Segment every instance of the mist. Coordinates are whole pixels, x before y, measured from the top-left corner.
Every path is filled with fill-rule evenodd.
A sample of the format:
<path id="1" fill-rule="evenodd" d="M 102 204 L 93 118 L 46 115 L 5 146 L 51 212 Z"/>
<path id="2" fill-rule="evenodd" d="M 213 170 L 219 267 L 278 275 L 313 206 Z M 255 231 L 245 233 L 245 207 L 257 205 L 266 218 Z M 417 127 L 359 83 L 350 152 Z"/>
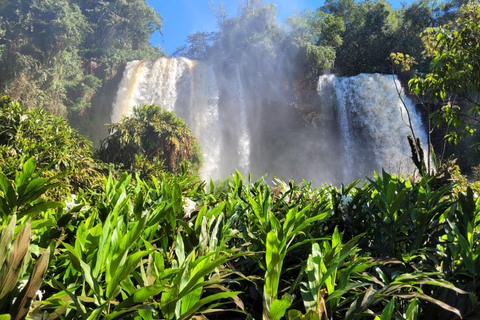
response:
<path id="1" fill-rule="evenodd" d="M 229 176 L 237 170 L 244 176 L 251 174 L 254 180 L 268 173 L 267 181 L 272 181 L 275 175 L 282 180 L 294 179 L 297 183 L 304 179 L 318 186 L 326 182 L 335 184 L 346 183 L 369 176 L 384 167 L 392 169 L 392 173 L 407 173 L 414 170 L 408 160 L 409 152 L 406 138 L 410 131 L 402 120 L 402 106 L 396 92 L 394 79 L 383 76 L 366 75 L 350 78 L 320 77 L 324 70 L 306 73 L 306 50 L 292 38 L 291 34 L 279 27 L 272 5 L 253 10 L 245 9 L 241 15 L 224 21 L 220 32 L 213 34 L 199 33 L 191 37 L 187 46 L 176 52 L 183 57 L 161 58 L 155 61 L 132 61 L 127 64 L 112 109 L 112 122 L 118 121 L 130 112 L 132 106 L 155 103 L 175 113 L 188 123 L 200 142 L 204 158 L 201 178 L 217 180 Z M 422 131 L 421 122 L 417 121 L 414 129 Z M 201 60 L 190 60 L 191 56 Z"/>

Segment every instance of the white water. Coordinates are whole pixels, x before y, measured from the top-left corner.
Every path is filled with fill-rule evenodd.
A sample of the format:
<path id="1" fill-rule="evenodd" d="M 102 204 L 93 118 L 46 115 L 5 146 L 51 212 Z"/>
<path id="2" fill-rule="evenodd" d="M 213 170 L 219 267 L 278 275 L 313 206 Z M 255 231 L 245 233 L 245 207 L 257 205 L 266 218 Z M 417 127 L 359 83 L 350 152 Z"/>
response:
<path id="1" fill-rule="evenodd" d="M 156 104 L 168 110 L 173 111 L 187 122 L 200 142 L 204 160 L 202 170 L 202 178 L 207 179 L 211 177 L 215 179 L 221 177 L 219 165 L 222 140 L 222 135 L 218 111 L 219 91 L 217 81 L 212 66 L 205 63 L 189 60 L 185 58 L 160 58 L 155 61 L 134 61 L 127 63 L 116 97 L 111 118 L 111 122 L 119 122 L 122 117 L 130 115 L 133 106 L 144 104 Z M 238 169 L 248 173 L 249 167 L 249 138 L 246 126 L 245 104 L 243 98 L 241 79 L 238 75 L 232 83 L 233 89 L 237 94 L 240 107 L 239 117 L 242 129 L 242 133 L 238 141 L 238 152 L 239 164 L 231 166 L 230 170 Z"/>
<path id="2" fill-rule="evenodd" d="M 407 138 L 412 132 L 409 126 L 408 113 L 410 114 L 413 129 L 415 136 L 420 138 L 422 145 L 426 151 L 427 137 L 419 116 L 416 112 L 411 100 L 404 96 L 401 85 L 397 79 L 391 75 L 371 74 L 361 74 L 355 77 L 341 78 L 330 75 L 320 77 L 318 90 L 320 95 L 328 86 L 333 87 L 336 96 L 338 120 L 341 133 L 341 139 L 343 147 L 344 177 L 362 178 L 358 173 L 364 173 L 374 171 L 380 172 L 382 168 L 391 174 L 409 173 L 413 172 L 414 166 L 410 158 L 411 153 Z M 399 89 L 404 103 L 399 97 Z"/>
<path id="3" fill-rule="evenodd" d="M 216 179 L 230 175 L 237 169 L 244 175 L 252 172 L 254 179 L 268 172 L 286 180 L 291 178 L 311 180 L 316 184 L 346 182 L 371 176 L 375 169 L 378 173 L 383 168 L 392 173 L 411 173 L 414 169 L 406 136 L 412 133 L 407 125 L 407 114 L 395 88 L 395 83 L 401 88 L 397 80 L 390 76 L 374 74 L 341 79 L 331 75 L 321 76 L 318 83 L 318 101 L 302 110 L 302 104 L 291 103 L 292 96 L 281 84 L 283 78 L 279 76 L 276 81 L 264 78 L 262 72 L 251 72 L 248 66 L 232 64 L 215 67 L 209 64 L 181 58 L 161 58 L 155 61 L 133 61 L 128 63 L 119 86 L 111 117 L 112 122 L 118 121 L 124 116 L 129 115 L 133 106 L 141 104 L 156 104 L 174 112 L 188 123 L 200 142 L 203 154 L 202 179 Z M 418 116 L 409 100 L 404 98 L 411 116 L 415 133 L 425 146 L 426 136 Z M 315 126 L 306 124 L 304 111 L 313 116 Z"/>
<path id="4" fill-rule="evenodd" d="M 235 64 L 234 73 L 234 77 L 233 86 L 234 90 L 237 94 L 237 104 L 239 108 L 240 112 L 240 133 L 238 143 L 238 153 L 240 161 L 240 167 L 242 172 L 247 172 L 250 168 L 250 137 L 248 128 L 247 117 L 247 108 L 245 100 L 243 87 L 239 69 Z"/>

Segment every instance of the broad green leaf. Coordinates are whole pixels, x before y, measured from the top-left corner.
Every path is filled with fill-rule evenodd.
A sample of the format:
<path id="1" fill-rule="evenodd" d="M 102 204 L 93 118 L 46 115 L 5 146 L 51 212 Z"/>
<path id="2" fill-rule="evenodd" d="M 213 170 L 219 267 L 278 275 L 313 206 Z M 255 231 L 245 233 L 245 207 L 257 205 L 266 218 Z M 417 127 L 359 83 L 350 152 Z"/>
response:
<path id="1" fill-rule="evenodd" d="M 5 201 L 2 203 L 4 207 L 3 208 L 2 213 L 4 216 L 8 216 L 13 213 L 14 208 L 17 206 L 17 197 L 14 189 L 11 183 L 5 175 L 0 170 L 0 187 L 2 192 L 3 190 L 3 195 L 2 197 Z"/>
<path id="2" fill-rule="evenodd" d="M 27 183 L 31 178 L 36 166 L 36 161 L 35 157 L 30 157 L 23 165 L 23 166 L 22 170 L 16 173 L 15 178 L 15 184 L 17 188 L 18 195 L 22 195 L 27 185 Z"/>
<path id="3" fill-rule="evenodd" d="M 205 203 L 200 211 L 197 216 L 195 224 L 195 228 L 194 228 L 197 233 L 199 232 L 199 228 L 202 226 L 203 218 L 205 215 L 207 211 L 207 204 Z"/>
<path id="4" fill-rule="evenodd" d="M 175 315 L 176 304 L 178 300 L 178 293 L 179 289 L 178 286 L 172 286 L 164 291 L 162 294 L 161 299 L 161 306 L 162 316 L 169 320 L 172 319 Z"/>
<path id="5" fill-rule="evenodd" d="M 183 266 L 186 258 L 184 244 L 183 239 L 181 234 L 178 234 L 175 241 L 175 251 L 177 258 L 179 266 L 179 267 Z"/>
<path id="6" fill-rule="evenodd" d="M 223 292 L 211 295 L 200 300 L 191 308 L 180 316 L 178 320 L 183 320 L 190 319 L 190 317 L 194 315 L 200 308 L 209 303 L 210 303 L 223 299 L 230 298 L 238 296 L 238 295 L 243 292 L 237 291 L 235 292 Z"/>
<path id="7" fill-rule="evenodd" d="M 316 313 L 312 311 L 308 311 L 304 316 L 300 311 L 296 310 L 289 310 L 287 314 L 288 314 L 288 319 L 291 320 L 321 320 L 319 314 Z"/>
<path id="8" fill-rule="evenodd" d="M 10 218 L 8 224 L 1 230 L 0 241 L 0 271 L 7 256 L 7 253 L 10 247 L 11 242 L 12 242 L 17 219 L 16 218 L 16 214 L 13 214 Z"/>
<path id="9" fill-rule="evenodd" d="M 418 299 L 416 298 L 412 299 L 411 299 L 409 303 L 406 311 L 404 315 L 404 316 L 406 319 L 407 320 L 417 320 L 419 308 L 418 303 Z"/>
<path id="10" fill-rule="evenodd" d="M 332 236 L 332 248 L 336 248 L 339 245 L 341 245 L 341 237 L 338 228 L 338 226 L 336 226 L 334 230 L 334 232 Z"/>
<path id="11" fill-rule="evenodd" d="M 29 207 L 19 212 L 23 216 L 33 215 L 39 213 L 44 212 L 50 209 L 63 207 L 62 206 L 64 205 L 60 202 L 51 201 L 47 202 L 42 202 L 35 205 L 31 207 Z"/>
<path id="12" fill-rule="evenodd" d="M 151 316 L 155 311 L 155 310 L 152 306 L 139 304 L 134 306 L 119 310 L 120 311 L 114 311 L 102 318 L 103 320 L 107 320 L 122 319 L 126 317 L 124 316 L 131 315 L 135 315 L 135 313 L 141 314 L 142 319 L 155 319 Z M 139 317 L 135 317 L 136 320 Z"/>
<path id="13" fill-rule="evenodd" d="M 271 297 L 275 298 L 277 293 L 280 278 L 281 268 L 281 259 L 279 249 L 279 244 L 276 233 L 274 231 L 270 231 L 267 235 L 266 252 L 266 257 L 265 255 L 267 271 L 265 275 L 265 287 L 267 294 Z"/>
<path id="14" fill-rule="evenodd" d="M 181 298 L 187 294 L 190 290 L 194 290 L 196 286 L 200 279 L 210 274 L 227 261 L 229 260 L 229 257 L 223 255 L 210 261 L 210 258 L 214 255 L 211 253 L 206 256 L 202 256 L 197 259 L 197 263 L 207 258 L 208 263 L 202 268 L 196 271 L 196 273 L 191 276 L 188 280 L 188 282 L 186 286 L 182 288 L 178 295 Z M 234 258 L 235 256 L 231 257 Z"/>
<path id="15" fill-rule="evenodd" d="M 140 237 L 144 230 L 146 223 L 146 219 L 149 217 L 144 217 L 139 220 L 135 222 L 131 230 L 125 235 L 124 235 L 114 253 L 113 253 L 116 257 L 110 264 L 108 270 L 110 270 L 110 276 L 116 273 L 117 269 L 127 258 L 130 248 L 135 245 L 137 241 Z M 109 281 L 109 279 L 106 280 Z"/>
<path id="16" fill-rule="evenodd" d="M 381 315 L 380 316 L 379 320 L 388 320 L 392 319 L 394 310 L 395 310 L 395 296 L 394 296 L 385 307 L 383 310 Z"/>
<path id="17" fill-rule="evenodd" d="M 286 311 L 290 306 L 292 303 L 292 301 L 288 295 L 289 294 L 284 294 L 281 300 L 277 299 L 274 299 L 272 304 L 270 308 L 269 317 L 270 320 L 279 320 L 285 315 Z"/>

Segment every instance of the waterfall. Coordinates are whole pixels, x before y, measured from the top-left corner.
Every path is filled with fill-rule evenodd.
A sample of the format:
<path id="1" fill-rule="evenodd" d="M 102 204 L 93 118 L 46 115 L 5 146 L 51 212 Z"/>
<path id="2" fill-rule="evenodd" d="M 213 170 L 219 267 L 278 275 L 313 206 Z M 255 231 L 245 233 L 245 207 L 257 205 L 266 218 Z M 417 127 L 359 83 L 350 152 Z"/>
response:
<path id="1" fill-rule="evenodd" d="M 166 58 L 162 57 L 154 61 L 134 61 L 127 63 L 114 103 L 111 121 L 116 122 L 120 121 L 122 117 L 130 114 L 133 106 L 145 104 L 149 105 L 154 103 L 169 111 L 173 111 L 179 116 L 186 120 L 199 140 L 204 154 L 202 177 L 207 178 L 213 176 L 218 169 L 218 161 L 220 154 L 221 136 L 218 123 L 219 119 L 218 106 L 219 92 L 212 66 L 183 58 Z"/>
<path id="2" fill-rule="evenodd" d="M 320 76 L 318 90 L 320 94 L 329 87 L 333 88 L 336 99 L 336 108 L 343 150 L 343 177 L 364 178 L 360 175 L 368 175 L 375 170 L 379 172 L 383 168 L 388 172 L 397 174 L 413 172 L 414 166 L 410 158 L 411 152 L 407 140 L 407 136 L 412 134 L 408 124 L 408 112 L 411 118 L 412 128 L 424 147 L 427 145 L 427 137 L 420 118 L 415 109 L 411 100 L 404 96 L 400 99 L 397 89 L 402 90 L 401 85 L 396 77 L 378 74 L 361 74 L 355 77 L 341 78 L 330 75 Z"/>
<path id="3" fill-rule="evenodd" d="M 237 98 L 238 99 L 237 103 L 240 111 L 240 132 L 238 144 L 238 152 L 240 163 L 240 169 L 243 173 L 247 173 L 250 168 L 250 139 L 247 121 L 247 113 L 243 87 L 239 69 L 237 65 L 235 65 L 234 72 L 234 80 L 233 84 L 234 88 L 234 91 L 238 93 Z"/>
<path id="4" fill-rule="evenodd" d="M 131 112 L 131 107 L 138 105 L 155 103 L 169 111 L 173 111 L 177 96 L 176 84 L 185 71 L 191 67 L 192 63 L 187 59 L 182 58 L 174 59 L 162 58 L 153 61 L 134 61 L 127 63 L 122 80 L 121 79 L 114 104 L 111 122 L 117 122 L 121 120 L 122 116 L 128 116 Z"/>
<path id="5" fill-rule="evenodd" d="M 288 84 L 286 74 L 276 74 L 268 76 L 259 70 L 252 70 L 251 65 L 234 63 L 214 64 L 182 58 L 160 58 L 155 61 L 132 61 L 127 64 L 114 101 L 111 121 L 115 122 L 130 114 L 132 106 L 153 103 L 174 112 L 190 126 L 200 142 L 203 155 L 202 179 L 219 179 L 230 175 L 237 169 L 244 175 L 251 173 L 255 179 L 266 173 L 274 174 L 282 180 L 310 180 L 315 184 L 348 182 L 370 176 L 384 168 L 391 173 L 410 173 L 414 170 L 407 138 L 411 133 L 407 123 L 407 109 L 411 116 L 414 131 L 425 147 L 426 136 L 420 120 L 410 100 L 405 97 L 406 109 L 399 98 L 395 85 L 401 88 L 397 79 L 387 75 L 367 74 L 346 78 L 325 75 L 319 78 L 317 91 L 311 89 L 302 92 Z"/>

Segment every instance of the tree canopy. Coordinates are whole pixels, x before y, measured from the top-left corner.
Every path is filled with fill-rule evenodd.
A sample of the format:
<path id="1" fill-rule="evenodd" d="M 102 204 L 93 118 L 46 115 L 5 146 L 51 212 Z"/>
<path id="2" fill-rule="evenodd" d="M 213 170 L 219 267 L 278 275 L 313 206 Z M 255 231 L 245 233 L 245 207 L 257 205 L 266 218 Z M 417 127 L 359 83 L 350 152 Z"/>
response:
<path id="1" fill-rule="evenodd" d="M 150 46 L 149 35 L 162 28 L 162 17 L 157 13 L 143 0 L 128 1 L 68 0 L 21 0 L 17 1 L 0 1 L 0 91 L 13 97 L 28 107 L 40 107 L 65 116 L 70 111 L 83 111 L 90 106 L 91 98 L 104 81 L 112 77 L 121 64 L 134 59 L 154 58 L 163 53 L 160 48 Z"/>
<path id="2" fill-rule="evenodd" d="M 432 115 L 434 122 L 438 125 L 445 123 L 452 129 L 447 132 L 447 138 L 451 141 L 457 143 L 460 137 L 474 134 L 480 121 L 480 71 L 478 67 L 480 63 L 480 6 L 477 2 L 461 6 L 456 20 L 442 26 L 426 29 L 423 35 L 423 40 L 428 56 L 432 57 L 428 74 L 424 77 L 415 77 L 410 82 L 411 89 L 417 94 L 421 94 L 427 100 L 439 106 Z"/>

